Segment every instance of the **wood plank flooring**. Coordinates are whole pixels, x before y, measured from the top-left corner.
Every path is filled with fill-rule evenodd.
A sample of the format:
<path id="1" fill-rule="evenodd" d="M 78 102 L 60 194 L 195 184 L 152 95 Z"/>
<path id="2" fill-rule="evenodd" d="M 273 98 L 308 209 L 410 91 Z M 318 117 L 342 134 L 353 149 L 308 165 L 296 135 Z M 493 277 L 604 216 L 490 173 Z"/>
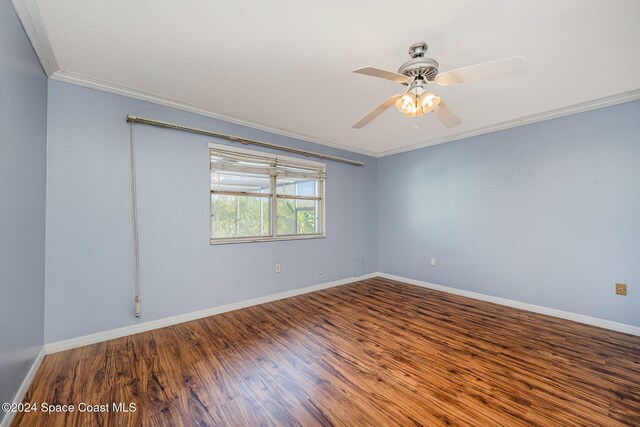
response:
<path id="1" fill-rule="evenodd" d="M 27 413 L 16 416 L 13 426 L 112 425 L 157 426 L 226 425 L 232 426 L 285 425 L 357 425 L 588 426 L 640 425 L 640 338 L 594 327 L 387 280 L 376 278 L 46 356 L 24 402 L 61 404 L 134 402 L 138 411 L 127 413 Z"/>

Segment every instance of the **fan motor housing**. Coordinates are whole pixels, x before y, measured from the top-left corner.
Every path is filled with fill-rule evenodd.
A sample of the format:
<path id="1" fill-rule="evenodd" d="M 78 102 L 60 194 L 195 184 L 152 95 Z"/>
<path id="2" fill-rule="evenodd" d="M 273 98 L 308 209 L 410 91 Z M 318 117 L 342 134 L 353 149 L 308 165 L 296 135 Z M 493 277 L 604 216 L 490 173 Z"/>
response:
<path id="1" fill-rule="evenodd" d="M 398 69 L 398 73 L 410 77 L 422 76 L 429 81 L 433 81 L 438 73 L 438 68 L 439 64 L 434 60 L 430 58 L 419 57 L 411 60 L 405 63 Z"/>
<path id="2" fill-rule="evenodd" d="M 413 78 L 420 77 L 425 80 L 429 81 L 433 81 L 438 73 L 438 68 L 439 64 L 433 59 L 424 57 L 428 49 L 427 43 L 419 42 L 412 45 L 409 49 L 409 54 L 412 58 L 411 60 L 405 63 L 399 68 L 398 73 Z"/>

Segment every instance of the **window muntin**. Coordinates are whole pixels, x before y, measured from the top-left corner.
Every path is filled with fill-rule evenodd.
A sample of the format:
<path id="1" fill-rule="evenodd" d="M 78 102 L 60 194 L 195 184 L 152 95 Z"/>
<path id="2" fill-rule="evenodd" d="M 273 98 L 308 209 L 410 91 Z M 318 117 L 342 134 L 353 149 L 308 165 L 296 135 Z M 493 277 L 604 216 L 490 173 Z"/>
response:
<path id="1" fill-rule="evenodd" d="M 211 243 L 226 243 L 305 238 L 324 237 L 324 199 L 325 165 L 321 163 L 217 145 L 210 143 L 211 166 Z"/>

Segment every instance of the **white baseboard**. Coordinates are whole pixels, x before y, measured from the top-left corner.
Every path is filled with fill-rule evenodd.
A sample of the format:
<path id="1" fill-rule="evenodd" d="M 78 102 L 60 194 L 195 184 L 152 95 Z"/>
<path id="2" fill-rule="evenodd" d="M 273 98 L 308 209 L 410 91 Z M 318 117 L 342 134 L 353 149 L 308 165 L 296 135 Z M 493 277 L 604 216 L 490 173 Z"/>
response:
<path id="1" fill-rule="evenodd" d="M 45 353 L 49 354 L 71 349 L 104 341 L 190 321 L 226 312 L 270 302 L 354 282 L 378 276 L 377 272 L 361 276 L 348 278 L 292 290 L 225 305 L 156 320 L 141 323 L 61 341 L 45 344 Z"/>
<path id="2" fill-rule="evenodd" d="M 403 277 L 385 273 L 377 272 L 377 276 L 422 287 L 476 299 L 538 313 L 574 321 L 603 328 L 625 333 L 633 335 L 640 336 L 640 327 L 574 313 L 532 304 L 512 300 L 455 288 Z"/>
<path id="3" fill-rule="evenodd" d="M 640 336 L 640 327 L 587 316 L 555 309 L 464 290 L 380 272 L 376 272 L 357 277 L 348 278 L 292 290 L 225 305 L 128 326 L 70 339 L 47 344 L 44 347 L 45 354 L 50 354 L 125 336 L 156 329 L 243 308 L 257 305 L 354 282 L 375 277 L 381 277 L 423 287 L 525 310 L 548 315 L 634 335 Z"/>
<path id="4" fill-rule="evenodd" d="M 21 403 L 23 400 L 45 356 L 45 349 L 43 345 L 40 350 L 27 374 L 15 395 L 12 403 Z M 15 412 L 7 412 L 4 417 L 0 422 L 0 427 L 6 427 L 10 426 L 16 414 Z"/>

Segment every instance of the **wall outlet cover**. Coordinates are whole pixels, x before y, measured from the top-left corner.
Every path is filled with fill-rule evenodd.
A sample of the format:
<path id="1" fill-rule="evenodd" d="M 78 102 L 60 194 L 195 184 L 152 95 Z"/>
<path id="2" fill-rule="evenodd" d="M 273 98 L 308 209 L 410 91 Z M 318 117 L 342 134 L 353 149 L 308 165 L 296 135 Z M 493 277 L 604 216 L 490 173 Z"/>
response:
<path id="1" fill-rule="evenodd" d="M 615 287 L 615 291 L 617 295 L 621 295 L 626 296 L 627 294 L 627 285 L 625 284 L 620 283 L 616 283 Z"/>

